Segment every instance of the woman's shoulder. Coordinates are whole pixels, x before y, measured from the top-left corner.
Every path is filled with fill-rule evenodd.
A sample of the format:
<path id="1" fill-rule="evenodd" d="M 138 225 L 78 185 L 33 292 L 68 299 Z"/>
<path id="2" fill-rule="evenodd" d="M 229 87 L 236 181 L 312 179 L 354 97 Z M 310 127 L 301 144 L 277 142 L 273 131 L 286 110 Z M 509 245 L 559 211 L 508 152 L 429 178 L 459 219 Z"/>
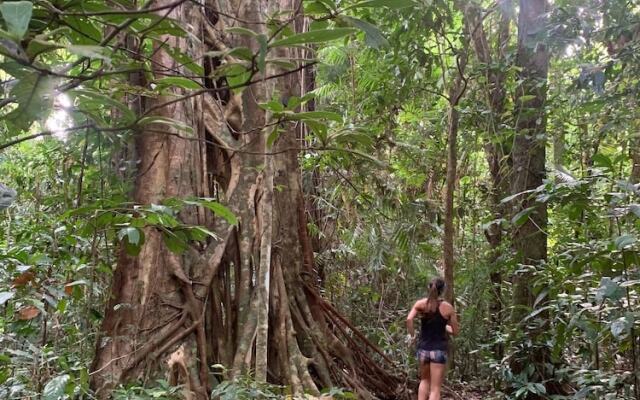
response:
<path id="1" fill-rule="evenodd" d="M 426 309 L 427 304 L 428 300 L 427 298 L 422 298 L 418 300 L 417 300 L 415 304 L 415 306 L 418 310 L 422 311 Z"/>
<path id="2" fill-rule="evenodd" d="M 439 305 L 439 309 L 441 313 L 445 316 L 444 314 L 450 314 L 454 312 L 454 308 L 449 302 L 442 300 Z"/>

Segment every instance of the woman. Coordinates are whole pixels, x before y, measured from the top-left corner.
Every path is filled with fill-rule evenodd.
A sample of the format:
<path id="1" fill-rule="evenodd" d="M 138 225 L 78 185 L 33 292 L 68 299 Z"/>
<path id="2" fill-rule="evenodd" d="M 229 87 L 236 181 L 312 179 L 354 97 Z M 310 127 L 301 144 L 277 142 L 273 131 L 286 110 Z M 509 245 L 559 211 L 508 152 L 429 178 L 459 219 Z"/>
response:
<path id="1" fill-rule="evenodd" d="M 440 278 L 433 278 L 429 284 L 429 293 L 427 298 L 418 300 L 412 308 L 407 318 L 408 339 L 414 344 L 415 336 L 413 321 L 415 317 L 419 315 L 421 319 L 420 337 L 417 348 L 417 357 L 420 363 L 420 382 L 418 394 L 418 400 L 441 400 L 441 388 L 446 368 L 448 345 L 448 334 L 457 335 L 459 331 L 459 326 L 456 314 L 452 305 L 440 299 L 445 287 L 445 282 Z"/>

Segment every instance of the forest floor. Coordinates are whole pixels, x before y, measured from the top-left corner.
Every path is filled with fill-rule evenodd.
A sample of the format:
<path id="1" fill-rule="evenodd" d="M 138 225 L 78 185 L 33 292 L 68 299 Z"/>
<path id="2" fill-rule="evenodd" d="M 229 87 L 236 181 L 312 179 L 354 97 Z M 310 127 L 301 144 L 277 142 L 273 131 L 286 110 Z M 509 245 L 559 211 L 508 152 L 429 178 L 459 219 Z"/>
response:
<path id="1" fill-rule="evenodd" d="M 496 393 L 478 384 L 465 382 L 449 383 L 443 393 L 442 400 L 479 400 L 498 399 Z"/>

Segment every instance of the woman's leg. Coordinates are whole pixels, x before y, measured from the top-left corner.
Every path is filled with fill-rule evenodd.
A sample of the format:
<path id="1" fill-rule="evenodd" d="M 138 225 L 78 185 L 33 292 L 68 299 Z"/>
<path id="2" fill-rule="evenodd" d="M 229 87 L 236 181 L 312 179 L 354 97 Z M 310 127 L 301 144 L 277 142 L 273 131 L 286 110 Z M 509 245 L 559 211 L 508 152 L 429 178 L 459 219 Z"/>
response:
<path id="1" fill-rule="evenodd" d="M 420 361 L 420 381 L 418 393 L 418 400 L 428 400 L 428 398 L 430 387 L 430 365 L 428 361 Z"/>
<path id="2" fill-rule="evenodd" d="M 446 367 L 446 353 L 441 354 L 437 354 L 431 358 L 430 369 L 430 392 L 428 400 L 441 400 L 441 389 L 444 378 Z"/>

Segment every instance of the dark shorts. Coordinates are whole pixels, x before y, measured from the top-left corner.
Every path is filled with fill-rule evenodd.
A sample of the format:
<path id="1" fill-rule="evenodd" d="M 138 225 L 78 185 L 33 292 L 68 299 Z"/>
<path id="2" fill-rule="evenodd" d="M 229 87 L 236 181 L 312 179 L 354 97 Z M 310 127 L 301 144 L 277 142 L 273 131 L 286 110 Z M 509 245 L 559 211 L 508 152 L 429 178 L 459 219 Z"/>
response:
<path id="1" fill-rule="evenodd" d="M 431 350 L 431 351 L 419 349 L 416 355 L 421 364 L 431 363 L 442 364 L 447 364 L 447 352 L 440 350 Z"/>

